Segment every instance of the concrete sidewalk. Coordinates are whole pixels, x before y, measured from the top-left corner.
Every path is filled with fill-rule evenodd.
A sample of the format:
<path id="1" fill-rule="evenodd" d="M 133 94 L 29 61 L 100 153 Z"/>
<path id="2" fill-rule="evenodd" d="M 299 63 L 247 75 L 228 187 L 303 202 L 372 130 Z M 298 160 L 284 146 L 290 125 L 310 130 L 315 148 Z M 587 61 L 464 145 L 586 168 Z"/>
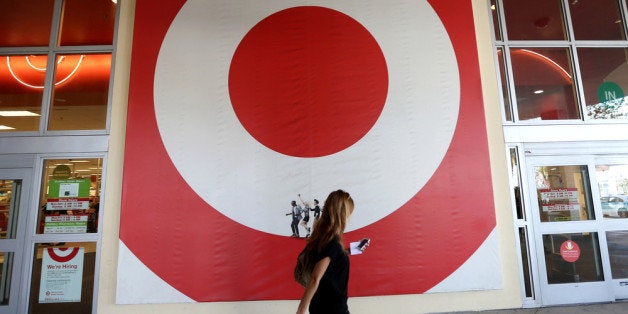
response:
<path id="1" fill-rule="evenodd" d="M 591 313 L 609 313 L 624 314 L 628 313 L 628 301 L 622 301 L 622 302 L 576 305 L 564 306 L 548 307 L 538 308 L 516 309 L 492 310 L 482 311 L 453 312 L 457 314 L 467 314 L 474 313 L 491 314 L 522 313 L 520 314 L 529 313 L 558 314 L 568 314 Z"/>

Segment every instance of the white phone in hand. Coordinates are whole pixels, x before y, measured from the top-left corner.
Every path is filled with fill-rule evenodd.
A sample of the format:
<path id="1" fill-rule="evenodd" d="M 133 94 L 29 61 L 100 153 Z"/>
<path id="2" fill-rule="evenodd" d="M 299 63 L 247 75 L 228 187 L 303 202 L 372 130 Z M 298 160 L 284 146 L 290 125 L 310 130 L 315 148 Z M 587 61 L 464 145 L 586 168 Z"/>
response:
<path id="1" fill-rule="evenodd" d="M 370 239 L 368 238 L 364 238 L 358 242 L 354 242 L 350 243 L 350 253 L 351 255 L 355 255 L 362 254 L 363 252 L 370 243 Z"/>

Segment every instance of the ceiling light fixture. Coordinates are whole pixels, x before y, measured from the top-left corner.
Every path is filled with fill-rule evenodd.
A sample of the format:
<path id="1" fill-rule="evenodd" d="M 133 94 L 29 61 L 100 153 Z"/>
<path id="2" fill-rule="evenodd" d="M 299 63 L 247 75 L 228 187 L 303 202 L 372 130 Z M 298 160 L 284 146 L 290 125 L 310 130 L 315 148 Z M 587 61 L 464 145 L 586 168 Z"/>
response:
<path id="1" fill-rule="evenodd" d="M 537 52 L 526 49 L 521 49 L 520 51 L 536 56 L 548 62 L 553 66 L 562 72 L 564 76 L 568 77 L 571 81 L 572 77 L 564 68 L 554 61 L 546 56 Z"/>
<path id="2" fill-rule="evenodd" d="M 18 82 L 23 85 L 27 87 L 38 89 L 42 89 L 45 87 L 42 85 L 35 85 L 29 84 L 20 79 L 15 73 L 11 65 L 10 56 L 6 56 L 6 61 L 8 69 L 12 77 Z M 81 55 L 77 63 L 71 73 L 64 78 L 58 82 L 54 84 L 56 86 L 61 84 L 71 78 L 77 71 L 84 59 L 85 55 Z M 31 67 L 36 70 L 41 71 L 40 69 L 32 65 L 28 56 L 24 56 L 26 61 L 29 65 Z M 61 56 L 57 62 L 58 65 L 63 61 L 65 56 Z"/>
<path id="3" fill-rule="evenodd" d="M 0 111 L 0 116 L 7 117 L 18 117 L 37 116 L 41 116 L 38 114 L 34 113 L 30 111 Z"/>
<path id="4" fill-rule="evenodd" d="M 42 67 L 39 67 L 33 64 L 31 60 L 32 57 L 39 57 L 36 55 L 32 55 L 34 56 L 26 56 L 25 58 L 27 63 L 31 68 L 40 72 L 45 72 L 46 68 L 46 66 Z M 65 56 L 61 56 L 57 62 L 57 64 L 61 63 L 64 57 Z"/>

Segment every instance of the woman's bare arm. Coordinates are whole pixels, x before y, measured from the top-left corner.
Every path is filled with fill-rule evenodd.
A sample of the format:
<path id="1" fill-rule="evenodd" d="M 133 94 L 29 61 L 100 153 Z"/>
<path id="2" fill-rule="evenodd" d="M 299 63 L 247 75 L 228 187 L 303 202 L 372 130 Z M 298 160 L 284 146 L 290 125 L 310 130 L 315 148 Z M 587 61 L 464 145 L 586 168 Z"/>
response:
<path id="1" fill-rule="evenodd" d="M 330 263 L 331 259 L 330 257 L 325 257 L 325 258 L 316 263 L 310 277 L 310 279 L 302 297 L 298 307 L 297 314 L 303 314 L 307 313 L 308 308 L 311 301 L 319 285 L 320 281 L 327 269 Z"/>

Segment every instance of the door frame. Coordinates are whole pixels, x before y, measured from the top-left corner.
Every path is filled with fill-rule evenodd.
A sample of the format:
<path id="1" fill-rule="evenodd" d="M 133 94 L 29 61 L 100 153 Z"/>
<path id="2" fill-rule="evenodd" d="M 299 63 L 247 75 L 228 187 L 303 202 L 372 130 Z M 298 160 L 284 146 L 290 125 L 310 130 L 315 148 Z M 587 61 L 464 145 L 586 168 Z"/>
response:
<path id="1" fill-rule="evenodd" d="M 99 274 L 103 227 L 104 199 L 101 197 L 97 233 L 73 234 L 36 234 L 36 229 L 40 202 L 39 197 L 42 188 L 43 164 L 46 159 L 83 158 L 102 158 L 102 173 L 100 189 L 100 196 L 104 195 L 106 181 L 105 177 L 107 158 L 106 152 L 102 152 L 38 153 L 26 153 L 0 154 L 0 174 L 9 173 L 24 173 L 21 177 L 23 183 L 22 187 L 21 200 L 19 205 L 18 226 L 15 242 L 11 247 L 15 247 L 14 266 L 12 273 L 10 302 L 8 306 L 0 306 L 0 313 L 26 313 L 29 309 L 29 302 L 30 298 L 35 247 L 36 243 L 61 242 L 93 242 L 96 246 L 93 284 L 92 303 L 92 313 L 96 312 L 98 301 Z M 0 244 L 0 252 L 4 249 Z"/>
<path id="2" fill-rule="evenodd" d="M 595 174 L 592 178 L 591 184 L 595 186 L 596 195 L 595 196 L 594 202 L 596 209 L 596 217 L 600 217 L 601 222 L 601 230 L 603 233 L 605 244 L 604 248 L 610 261 L 610 255 L 608 251 L 608 246 L 606 234 L 607 232 L 620 231 L 624 231 L 628 232 L 628 218 L 614 219 L 604 219 L 601 203 L 601 196 L 599 193 L 599 185 Z M 609 278 L 611 281 L 615 300 L 624 299 L 628 298 L 628 278 L 612 278 L 612 270 L 609 266 L 608 273 Z M 593 156 L 594 167 L 597 165 L 628 165 L 628 155 L 607 155 L 603 156 Z"/>
<path id="3" fill-rule="evenodd" d="M 595 164 L 628 164 L 628 156 L 608 155 L 598 156 L 589 154 L 547 155 L 526 155 L 525 160 L 525 172 L 527 191 L 527 214 L 531 219 L 530 238 L 534 239 L 530 249 L 535 261 L 532 271 L 536 273 L 534 286 L 538 288 L 538 299 L 543 306 L 565 304 L 603 302 L 613 301 L 621 295 L 614 286 L 619 286 L 619 282 L 613 282 L 610 266 L 610 260 L 606 238 L 606 232 L 611 224 L 603 219 L 598 187 L 595 171 Z M 563 222 L 540 222 L 539 208 L 534 166 L 566 166 L 568 165 L 583 165 L 587 167 L 588 181 L 595 220 Z M 599 253 L 603 270 L 604 280 L 599 282 L 589 282 L 570 284 L 549 284 L 547 277 L 543 239 L 543 235 L 552 234 L 577 233 L 596 232 L 598 236 Z M 621 221 L 615 226 L 621 230 L 628 230 L 628 221 Z M 583 184 L 587 184 L 585 177 Z"/>
<path id="4" fill-rule="evenodd" d="M 5 313 L 20 313 L 25 311 L 24 305 L 21 301 L 22 296 L 26 287 L 22 285 L 25 270 L 29 268 L 24 258 L 29 247 L 26 246 L 27 240 L 27 228 L 29 216 L 28 206 L 30 205 L 30 197 L 33 186 L 33 168 L 3 168 L 3 164 L 0 159 L 0 179 L 21 180 L 21 186 L 17 211 L 16 230 L 15 238 L 11 239 L 4 239 L 0 240 L 0 252 L 14 252 L 12 264 L 10 288 L 9 304 L 0 306 L 0 312 Z"/>
<path id="5" fill-rule="evenodd" d="M 29 250 L 24 253 L 24 259 L 27 263 L 22 275 L 22 286 L 25 291 L 21 296 L 20 305 L 24 307 L 24 311 L 30 311 L 30 302 L 32 289 L 33 279 L 40 280 L 40 278 L 33 278 L 33 268 L 37 245 L 42 243 L 75 242 L 90 242 L 96 244 L 96 250 L 94 268 L 92 300 L 92 313 L 96 313 L 98 304 L 100 259 L 102 243 L 101 237 L 103 225 L 104 199 L 101 198 L 100 204 L 101 208 L 99 215 L 98 224 L 96 233 L 39 233 L 36 231 L 38 226 L 38 210 L 30 211 L 26 227 L 28 232 L 25 245 L 27 245 Z M 104 195 L 106 180 L 104 175 L 106 172 L 107 154 L 103 152 L 56 153 L 34 154 L 30 155 L 33 160 L 33 179 L 36 183 L 32 188 L 32 195 L 29 201 L 29 205 L 31 209 L 40 207 L 40 196 L 43 192 L 44 168 L 44 162 L 47 160 L 62 159 L 69 159 L 102 158 L 102 172 L 100 191 L 100 195 Z M 38 290 L 33 293 L 39 293 Z M 81 289 L 85 289 L 84 285 Z"/>

